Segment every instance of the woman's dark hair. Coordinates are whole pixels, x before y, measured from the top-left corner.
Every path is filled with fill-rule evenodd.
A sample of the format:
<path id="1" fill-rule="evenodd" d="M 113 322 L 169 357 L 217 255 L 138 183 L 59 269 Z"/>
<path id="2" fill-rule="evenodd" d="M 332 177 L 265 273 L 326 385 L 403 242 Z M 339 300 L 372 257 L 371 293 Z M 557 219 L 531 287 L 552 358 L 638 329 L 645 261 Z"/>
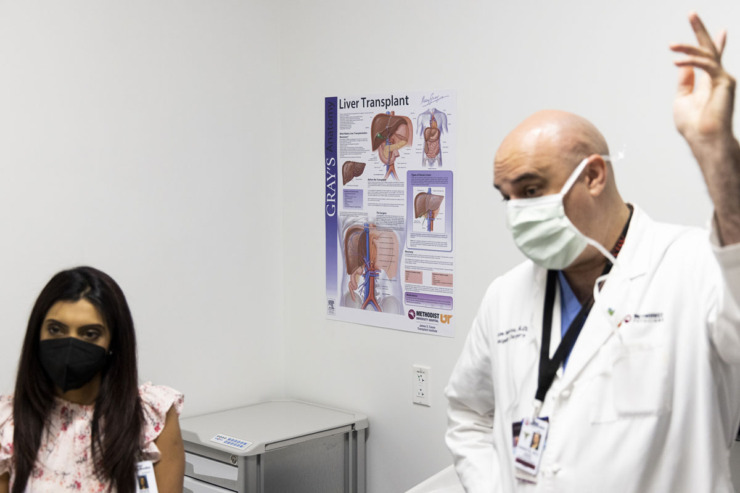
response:
<path id="1" fill-rule="evenodd" d="M 15 475 L 12 493 L 24 492 L 37 457 L 43 430 L 48 421 L 50 411 L 54 403 L 55 387 L 42 368 L 38 354 L 41 327 L 48 311 L 57 302 L 87 300 L 99 310 L 111 333 L 110 353 L 102 374 L 100 390 L 95 403 L 92 424 L 92 457 L 97 475 L 108 480 L 119 493 L 135 492 L 135 474 L 143 425 L 143 417 L 138 388 L 135 336 L 132 317 L 122 290 L 110 276 L 92 267 L 79 267 L 57 273 L 44 287 L 34 305 L 29 320 L 19 363 L 15 389 L 13 414 L 14 420 L 14 447 Z M 101 436 L 101 422 L 106 432 Z"/>

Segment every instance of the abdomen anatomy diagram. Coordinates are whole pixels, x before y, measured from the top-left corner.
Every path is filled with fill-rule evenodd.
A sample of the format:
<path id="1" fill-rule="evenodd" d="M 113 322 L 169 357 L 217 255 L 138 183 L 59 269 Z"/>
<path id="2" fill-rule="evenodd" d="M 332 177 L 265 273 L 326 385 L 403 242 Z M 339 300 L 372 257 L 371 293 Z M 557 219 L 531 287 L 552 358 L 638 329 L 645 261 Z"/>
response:
<path id="1" fill-rule="evenodd" d="M 371 133 L 372 151 L 377 150 L 381 161 L 386 166 L 385 181 L 391 175 L 395 180 L 399 180 L 395 168 L 395 164 L 396 160 L 400 154 L 399 149 L 411 145 L 413 138 L 413 129 L 411 120 L 408 117 L 395 115 L 395 111 L 385 113 L 376 115 L 373 119 L 371 126 Z"/>
<path id="2" fill-rule="evenodd" d="M 345 294 L 343 305 L 365 310 L 371 308 L 377 312 L 400 313 L 401 306 L 400 301 L 395 295 L 394 283 L 398 284 L 397 278 L 399 259 L 399 240 L 396 232 L 390 229 L 380 229 L 374 224 L 365 222 L 361 224 L 354 224 L 348 227 L 344 234 L 344 246 L 346 269 L 349 279 L 347 286 L 348 290 L 348 298 Z"/>
<path id="3" fill-rule="evenodd" d="M 423 135 L 425 140 L 422 161 L 422 166 L 432 166 L 436 163 L 440 168 L 442 165 L 442 160 L 441 143 L 440 138 L 442 133 L 447 132 L 447 118 L 446 114 L 434 108 L 432 108 L 418 115 L 417 122 L 417 127 L 419 130 L 419 135 Z"/>
<path id="4" fill-rule="evenodd" d="M 343 185 L 347 185 L 353 178 L 361 176 L 363 174 L 366 164 L 366 163 L 357 162 L 351 161 L 346 161 L 342 167 L 342 175 Z"/>
<path id="5" fill-rule="evenodd" d="M 425 219 L 424 223 L 426 231 L 431 232 L 433 231 L 434 221 L 438 213 L 445 196 L 432 194 L 431 188 L 430 187 L 427 192 L 418 193 L 414 199 L 414 210 L 416 218 L 424 217 Z"/>

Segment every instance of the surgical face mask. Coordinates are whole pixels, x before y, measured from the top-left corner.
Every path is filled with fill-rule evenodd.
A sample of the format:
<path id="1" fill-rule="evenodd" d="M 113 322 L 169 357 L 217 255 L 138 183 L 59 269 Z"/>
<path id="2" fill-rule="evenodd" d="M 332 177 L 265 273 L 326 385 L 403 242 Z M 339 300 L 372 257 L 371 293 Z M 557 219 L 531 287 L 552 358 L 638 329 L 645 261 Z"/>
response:
<path id="1" fill-rule="evenodd" d="M 104 366 L 107 360 L 107 352 L 103 347 L 71 337 L 57 339 L 41 340 L 39 347 L 39 354 L 41 365 L 54 384 L 64 392 L 80 388 L 90 381 Z"/>
<path id="2" fill-rule="evenodd" d="M 590 243 L 614 264 L 615 259 L 608 250 L 594 240 L 583 235 L 572 223 L 565 214 L 563 199 L 578 178 L 588 162 L 586 157 L 574 170 L 558 194 L 548 195 L 536 198 L 509 200 L 507 204 L 507 222 L 517 246 L 528 258 L 545 269 L 554 270 L 561 270 L 569 267 Z M 609 156 L 601 156 L 607 161 Z"/>

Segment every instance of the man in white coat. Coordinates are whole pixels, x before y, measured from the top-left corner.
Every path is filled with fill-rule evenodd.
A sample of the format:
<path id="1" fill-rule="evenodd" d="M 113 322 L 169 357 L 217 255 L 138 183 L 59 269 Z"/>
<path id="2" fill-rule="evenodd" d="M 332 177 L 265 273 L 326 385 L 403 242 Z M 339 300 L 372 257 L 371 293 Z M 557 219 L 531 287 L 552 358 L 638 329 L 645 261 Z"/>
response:
<path id="1" fill-rule="evenodd" d="M 688 16 L 699 45 L 671 45 L 671 50 L 681 54 L 674 120 L 698 162 L 714 204 L 712 232 L 654 222 L 636 206 L 624 202 L 617 191 L 605 141 L 597 129 L 582 117 L 559 111 L 540 111 L 521 123 L 501 144 L 494 161 L 494 184 L 507 202 L 507 216 L 516 244 L 531 259 L 496 279 L 489 287 L 446 391 L 450 403 L 447 441 L 459 476 L 467 492 L 613 492 L 618 493 L 687 492 L 731 492 L 729 452 L 740 422 L 740 149 L 731 129 L 735 81 L 720 65 L 725 33 L 712 40 L 696 14 Z M 694 68 L 708 75 L 694 84 Z"/>

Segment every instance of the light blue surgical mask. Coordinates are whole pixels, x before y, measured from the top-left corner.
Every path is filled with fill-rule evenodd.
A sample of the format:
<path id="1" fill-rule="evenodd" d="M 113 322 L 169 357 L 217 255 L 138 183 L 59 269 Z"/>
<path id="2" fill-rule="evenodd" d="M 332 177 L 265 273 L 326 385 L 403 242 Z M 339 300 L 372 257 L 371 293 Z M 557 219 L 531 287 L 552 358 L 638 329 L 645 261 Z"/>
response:
<path id="1" fill-rule="evenodd" d="M 569 267 L 590 243 L 614 264 L 616 260 L 610 252 L 596 241 L 584 235 L 574 226 L 565 213 L 563 199 L 587 165 L 588 157 L 580 162 L 561 189 L 559 193 L 533 198 L 508 200 L 507 205 L 507 224 L 512 233 L 516 246 L 533 262 L 548 270 L 561 270 Z M 609 156 L 601 156 L 606 160 L 610 160 Z"/>

